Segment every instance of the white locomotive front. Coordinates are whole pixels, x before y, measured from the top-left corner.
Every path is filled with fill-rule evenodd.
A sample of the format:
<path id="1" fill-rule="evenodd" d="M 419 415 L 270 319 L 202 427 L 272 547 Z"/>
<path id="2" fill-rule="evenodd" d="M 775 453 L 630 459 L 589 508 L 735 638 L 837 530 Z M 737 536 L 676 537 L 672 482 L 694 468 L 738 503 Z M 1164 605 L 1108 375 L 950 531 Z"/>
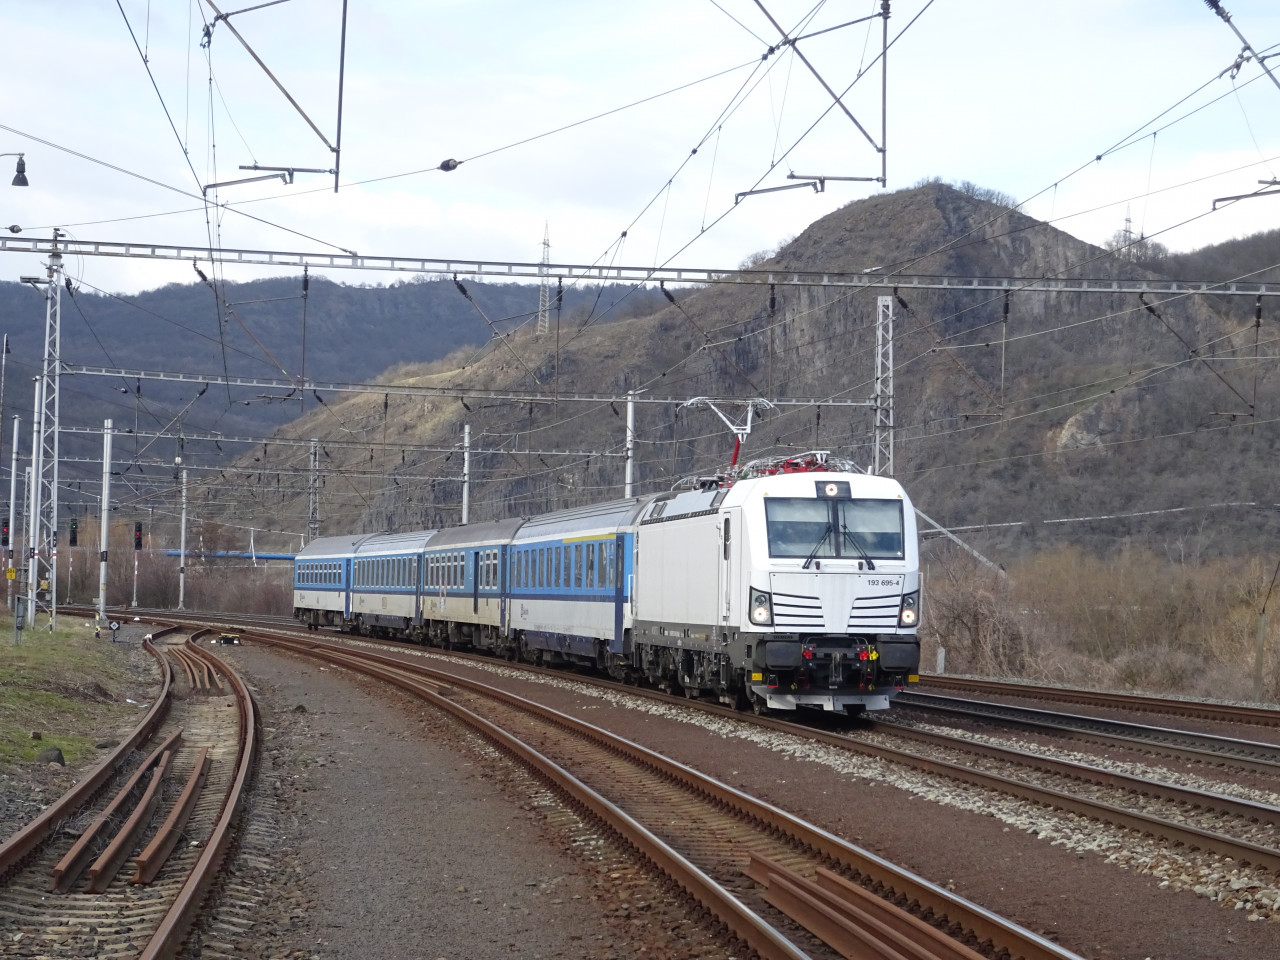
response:
<path id="1" fill-rule="evenodd" d="M 851 713 L 887 708 L 894 693 L 918 679 L 921 595 L 915 514 L 902 486 L 888 478 L 813 469 L 809 468 L 740 480 L 731 485 L 656 497 L 641 514 L 637 538 L 637 569 L 641 575 L 635 599 L 634 637 L 647 676 L 675 675 L 686 691 L 748 701 L 756 710 L 806 707 Z"/>

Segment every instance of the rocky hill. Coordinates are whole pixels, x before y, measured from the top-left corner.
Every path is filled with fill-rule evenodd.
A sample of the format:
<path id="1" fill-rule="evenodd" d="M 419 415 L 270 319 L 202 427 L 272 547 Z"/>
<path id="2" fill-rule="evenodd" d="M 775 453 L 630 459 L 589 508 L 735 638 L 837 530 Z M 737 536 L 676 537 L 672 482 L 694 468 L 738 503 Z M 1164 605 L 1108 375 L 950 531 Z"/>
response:
<path id="1" fill-rule="evenodd" d="M 382 392 L 279 399 L 263 389 L 234 391 L 141 383 L 64 381 L 64 422 L 176 428 L 178 410 L 184 430 L 320 439 L 322 532 L 438 526 L 460 520 L 463 426 L 472 429 L 472 519 L 520 515 L 622 495 L 625 412 L 621 403 L 566 401 L 561 394 L 641 392 L 647 400 L 701 396 L 826 399 L 818 405 L 780 406 L 758 418 L 743 458 L 823 448 L 865 466 L 872 462 L 872 410 L 866 405 L 836 406 L 834 400 L 867 401 L 874 391 L 876 299 L 885 289 L 718 284 L 633 290 L 620 286 L 568 291 L 557 337 L 532 332 L 538 292 L 532 285 L 466 283 L 491 326 L 447 278 L 419 278 L 387 287 L 349 286 L 313 278 L 305 303 L 296 277 L 227 287 L 221 309 L 203 284 L 168 287 L 124 300 L 82 289 L 64 302 L 64 358 L 69 362 L 221 374 L 269 376 L 300 372 L 302 316 L 307 322 L 307 374 L 315 379 L 442 387 L 438 397 Z M 1280 304 L 1264 297 L 1260 323 L 1252 299 L 1196 295 L 1159 301 L 1107 291 L 1080 295 L 901 288 L 895 299 L 896 472 L 923 511 L 1002 563 L 1064 539 L 1101 555 L 1132 541 L 1174 554 L 1246 554 L 1274 543 L 1277 376 L 1273 343 Z M 758 270 L 877 272 L 883 276 L 1165 279 L 1119 252 L 1101 250 L 1008 208 L 997 194 L 931 183 L 850 203 L 751 265 Z M 185 453 L 189 462 L 223 469 L 193 473 L 195 514 L 237 527 L 290 531 L 276 545 L 295 548 L 308 519 L 306 446 L 263 445 L 237 460 L 213 444 L 133 443 L 117 441 L 117 458 Z M 653 401 L 637 405 L 636 489 L 664 490 L 682 476 L 715 472 L 729 461 L 733 437 L 712 411 Z M 15 322 L 5 414 L 27 414 L 29 384 L 43 326 L 38 296 L 16 284 L 0 284 L 0 306 Z M 1155 263 L 1183 279 L 1229 279 L 1280 263 L 1280 231 Z M 507 390 L 524 400 L 486 399 L 475 390 Z M 82 438 L 88 456 L 101 441 Z"/>
<path id="2" fill-rule="evenodd" d="M 1170 551 L 1241 553 L 1270 543 L 1278 530 L 1273 473 L 1277 376 L 1271 343 L 1277 318 L 1270 298 L 1256 327 L 1252 299 L 1193 295 L 1144 306 L 1136 295 L 1013 293 L 1007 299 L 982 291 L 897 290 L 895 343 L 897 473 L 922 510 L 1001 561 L 1063 538 L 1103 552 L 1132 540 Z M 290 436 L 327 438 L 321 506 L 325 532 L 441 525 L 459 520 L 462 427 L 472 427 L 473 457 L 472 519 L 524 514 L 621 495 L 624 416 L 619 404 L 556 401 L 557 393 L 621 393 L 634 388 L 656 398 L 701 396 L 868 399 L 873 393 L 876 295 L 831 287 L 710 286 L 674 289 L 661 310 L 618 322 L 566 326 L 557 344 L 525 330 L 494 342 L 473 363 L 399 368 L 396 382 L 450 388 L 448 398 L 334 397 L 282 431 Z M 1000 205 L 936 182 L 851 203 L 819 221 L 756 267 L 911 275 L 1162 279 L 1157 274 Z M 713 472 L 727 463 L 733 438 L 713 412 L 655 403 L 638 407 L 637 490 L 665 489 L 680 475 Z M 824 448 L 864 465 L 871 462 L 872 413 L 868 407 L 825 405 L 780 408 L 759 419 L 743 458 Z M 247 492 L 228 519 L 305 528 L 305 455 L 270 449 L 247 468 Z M 521 402 L 468 399 L 467 388 L 503 388 L 537 399 Z"/>

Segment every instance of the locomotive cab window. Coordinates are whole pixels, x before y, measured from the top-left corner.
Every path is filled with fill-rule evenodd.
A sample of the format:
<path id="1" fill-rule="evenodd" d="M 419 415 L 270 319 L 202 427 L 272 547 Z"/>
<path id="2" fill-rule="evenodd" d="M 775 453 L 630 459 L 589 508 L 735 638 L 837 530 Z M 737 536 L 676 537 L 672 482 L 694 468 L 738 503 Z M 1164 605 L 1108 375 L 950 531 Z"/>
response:
<path id="1" fill-rule="evenodd" d="M 765 501 L 766 521 L 770 556 L 784 558 L 902 559 L 904 555 L 904 531 L 901 500 L 770 498 Z"/>

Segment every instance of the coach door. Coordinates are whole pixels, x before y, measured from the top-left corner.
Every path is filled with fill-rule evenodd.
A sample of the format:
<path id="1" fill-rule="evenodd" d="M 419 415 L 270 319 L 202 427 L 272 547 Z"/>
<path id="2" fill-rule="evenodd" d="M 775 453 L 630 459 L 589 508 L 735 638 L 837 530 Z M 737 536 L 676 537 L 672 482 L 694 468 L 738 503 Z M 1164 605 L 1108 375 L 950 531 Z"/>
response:
<path id="1" fill-rule="evenodd" d="M 350 620 L 352 608 L 352 586 L 353 560 L 349 558 L 342 560 L 344 571 L 344 581 L 345 585 L 344 594 L 344 619 Z"/>
<path id="2" fill-rule="evenodd" d="M 499 548 L 498 554 L 499 560 L 498 564 L 497 579 L 499 603 L 499 630 L 504 636 L 507 628 L 507 595 L 509 587 L 508 579 L 508 547 L 504 545 Z"/>
<path id="3" fill-rule="evenodd" d="M 624 635 L 624 608 L 625 586 L 625 535 L 619 532 L 615 537 L 613 580 L 614 586 L 613 600 L 614 612 L 614 638 L 610 649 L 615 653 L 626 653 L 623 647 Z"/>
<path id="4" fill-rule="evenodd" d="M 480 574 L 481 552 L 478 550 L 473 552 L 472 556 L 473 562 L 473 614 L 478 616 L 479 600 L 479 594 L 481 578 Z"/>
<path id="5" fill-rule="evenodd" d="M 423 622 L 423 589 L 425 565 L 425 555 L 420 555 L 412 559 L 411 563 L 414 573 L 414 615 L 413 622 L 415 626 L 420 627 Z"/>

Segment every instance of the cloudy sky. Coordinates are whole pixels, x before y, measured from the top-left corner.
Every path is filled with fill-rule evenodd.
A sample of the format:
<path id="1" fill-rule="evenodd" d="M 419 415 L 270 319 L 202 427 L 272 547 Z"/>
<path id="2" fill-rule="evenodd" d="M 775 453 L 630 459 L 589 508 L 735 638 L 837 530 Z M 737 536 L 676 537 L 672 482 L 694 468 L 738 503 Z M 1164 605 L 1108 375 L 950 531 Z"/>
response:
<path id="1" fill-rule="evenodd" d="M 209 189 L 205 185 L 248 176 L 240 164 L 330 168 L 334 155 L 248 54 L 227 25 L 235 27 L 330 142 L 336 139 L 341 0 L 290 0 L 250 11 L 265 0 L 217 0 L 222 12 L 246 11 L 204 30 L 216 14 L 207 0 L 3 0 L 0 17 L 5 80 L 0 86 L 0 153 L 24 151 L 30 187 L 10 188 L 14 158 L 0 158 L 0 226 L 17 225 L 28 238 L 61 226 L 75 239 L 413 257 L 536 262 L 547 227 L 553 262 L 729 267 L 784 240 L 835 208 L 886 188 L 876 183 L 829 181 L 825 193 L 796 189 L 735 199 L 741 191 L 787 185 L 787 174 L 877 178 L 881 172 L 881 20 L 875 0 L 670 0 L 518 2 L 511 0 L 391 0 L 349 4 L 339 193 L 325 175 Z M 1237 63 L 1242 42 L 1201 0 L 892 0 L 887 93 L 887 189 L 900 189 L 930 177 L 973 182 L 1026 202 L 1025 211 L 1089 241 L 1102 243 L 1125 223 L 1179 251 L 1280 225 L 1280 196 L 1252 199 L 1212 212 L 1213 199 L 1258 190 L 1258 181 L 1280 177 L 1280 89 L 1253 61 Z M 71 273 L 92 286 L 123 292 L 196 279 L 189 263 L 81 258 L 67 264 Z M 1280 77 L 1280 5 L 1271 0 L 1228 0 L 1233 23 Z M 39 271 L 32 256 L 1 253 L 0 280 Z M 795 51 L 838 93 L 866 135 L 839 109 Z M 351 283 L 386 283 L 388 274 L 335 273 Z M 782 36 L 765 11 L 799 43 L 769 52 Z M 450 157 L 462 162 L 452 173 L 437 168 Z"/>

